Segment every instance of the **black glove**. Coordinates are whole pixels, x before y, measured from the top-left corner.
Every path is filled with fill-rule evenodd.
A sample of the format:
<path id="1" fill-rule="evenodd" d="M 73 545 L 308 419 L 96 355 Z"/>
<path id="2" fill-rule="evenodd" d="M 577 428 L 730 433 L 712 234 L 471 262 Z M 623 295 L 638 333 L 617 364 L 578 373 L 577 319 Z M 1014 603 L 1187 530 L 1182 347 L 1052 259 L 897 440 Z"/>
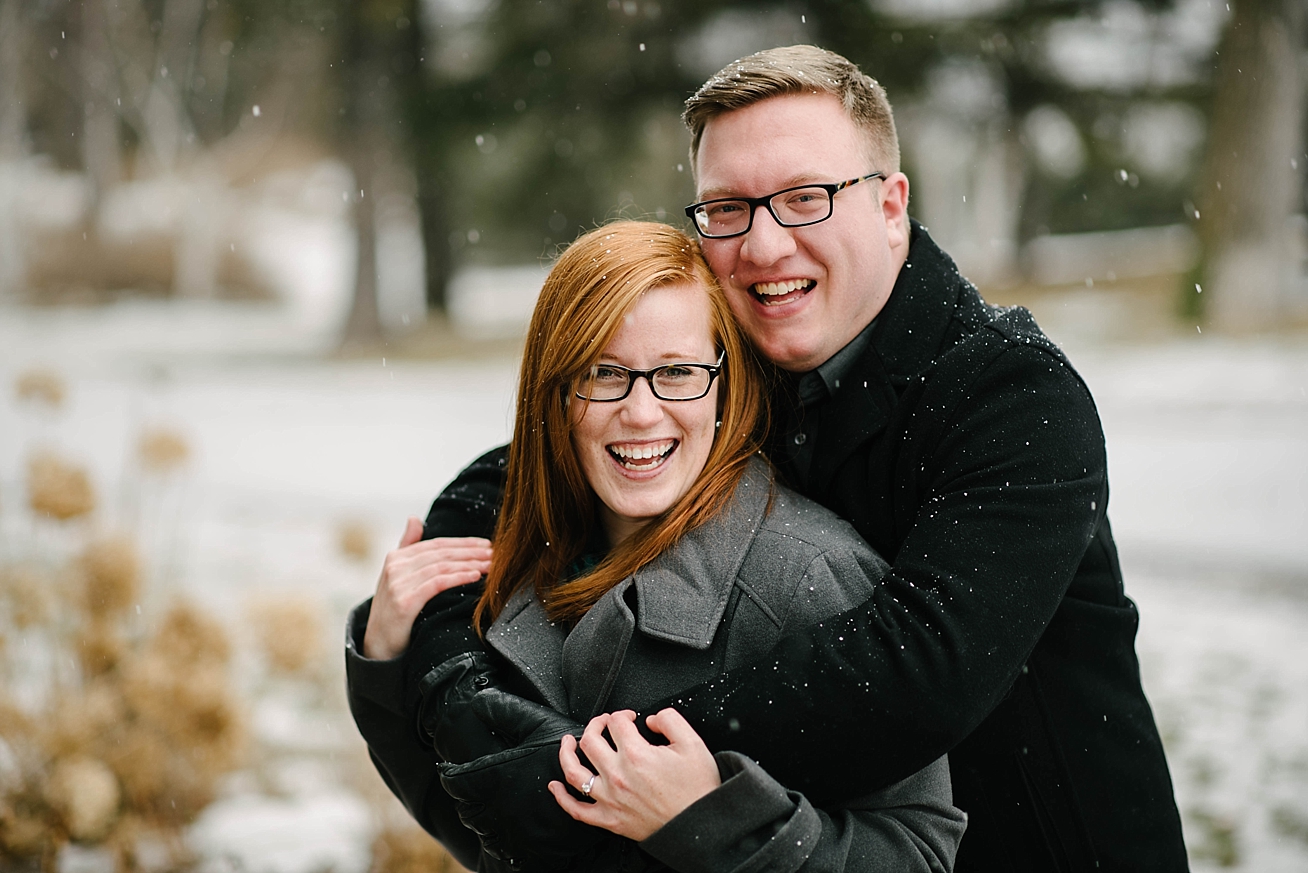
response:
<path id="1" fill-rule="evenodd" d="M 515 869 L 559 870 L 567 867 L 579 855 L 591 852 L 600 841 L 613 835 L 570 818 L 549 792 L 546 785 L 553 780 L 566 783 L 558 759 L 561 736 L 569 733 L 579 738 L 585 727 L 547 707 L 491 687 L 474 697 L 472 708 L 494 732 L 500 735 L 512 748 L 463 764 L 441 766 L 441 781 L 447 793 L 456 800 L 460 818 L 467 827 L 479 835 L 485 853 Z"/>
<path id="2" fill-rule="evenodd" d="M 486 721 L 475 713 L 471 704 L 475 696 L 496 684 L 497 674 L 490 658 L 484 652 L 467 652 L 452 657 L 428 672 L 419 682 L 420 699 L 417 718 L 421 736 L 431 744 L 442 762 L 460 764 L 505 750 L 510 747 L 486 725 Z"/>

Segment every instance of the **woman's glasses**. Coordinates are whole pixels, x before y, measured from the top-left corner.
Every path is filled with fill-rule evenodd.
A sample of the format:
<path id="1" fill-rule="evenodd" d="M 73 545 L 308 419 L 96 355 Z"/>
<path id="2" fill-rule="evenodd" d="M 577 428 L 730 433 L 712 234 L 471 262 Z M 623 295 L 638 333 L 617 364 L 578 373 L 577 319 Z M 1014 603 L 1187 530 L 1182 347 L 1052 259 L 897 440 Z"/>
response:
<path id="1" fill-rule="evenodd" d="M 643 377 L 648 381 L 655 398 L 667 401 L 690 401 L 706 396 L 715 378 L 720 374 L 725 355 L 723 350 L 716 364 L 692 363 L 672 363 L 646 370 L 632 369 L 613 364 L 596 364 L 574 380 L 573 390 L 577 398 L 595 402 L 613 402 L 625 399 L 629 394 L 636 378 Z"/>

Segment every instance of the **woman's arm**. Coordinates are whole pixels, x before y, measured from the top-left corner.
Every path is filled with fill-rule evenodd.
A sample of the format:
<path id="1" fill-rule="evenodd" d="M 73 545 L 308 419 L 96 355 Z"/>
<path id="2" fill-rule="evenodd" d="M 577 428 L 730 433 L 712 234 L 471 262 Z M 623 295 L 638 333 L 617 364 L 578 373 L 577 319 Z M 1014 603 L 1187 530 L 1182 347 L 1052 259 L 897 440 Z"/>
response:
<path id="1" fill-rule="evenodd" d="M 838 809 L 816 810 L 802 794 L 786 790 L 752 760 L 731 751 L 712 756 L 692 728 L 673 710 L 663 710 L 647 722 L 670 738 L 669 746 L 649 745 L 634 727 L 634 714 L 625 712 L 599 717 L 590 724 L 581 745 L 595 769 L 594 773 L 579 762 L 572 745 L 565 742 L 559 757 L 570 785 L 579 790 L 590 780 L 590 804 L 576 799 L 557 781 L 549 786 L 557 801 L 572 817 L 640 841 L 642 850 L 680 873 L 723 870 L 795 873 L 813 871 L 884 870 L 946 873 L 951 869 L 967 818 L 953 805 L 946 759 L 942 758 L 908 778 Z M 613 740 L 612 746 L 600 735 L 606 726 Z"/>

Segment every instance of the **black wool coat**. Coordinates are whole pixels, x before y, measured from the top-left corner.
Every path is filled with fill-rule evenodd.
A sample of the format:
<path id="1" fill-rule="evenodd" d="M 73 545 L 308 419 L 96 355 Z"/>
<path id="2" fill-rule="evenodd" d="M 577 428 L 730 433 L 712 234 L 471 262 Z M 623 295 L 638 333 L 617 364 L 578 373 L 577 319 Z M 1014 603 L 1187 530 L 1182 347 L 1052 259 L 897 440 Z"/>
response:
<path id="1" fill-rule="evenodd" d="M 1141 685 L 1134 644 L 1138 615 L 1124 588 L 1107 515 L 1106 451 L 1091 393 L 1060 350 L 1042 333 L 1026 310 L 991 308 L 916 222 L 910 252 L 863 355 L 842 379 L 842 389 L 815 412 L 820 418 L 812 467 L 802 492 L 844 517 L 892 566 L 866 602 L 816 627 L 789 634 L 760 662 L 660 702 L 677 706 L 714 750 L 733 749 L 759 761 L 777 780 L 821 805 L 894 783 L 948 751 L 956 804 L 970 815 L 955 867 L 958 871 L 1185 870 L 1188 863 L 1162 745 Z M 491 535 L 502 482 L 503 449 L 479 458 L 434 502 L 426 536 Z M 422 676 L 425 650 L 448 649 L 470 591 L 440 595 L 415 627 L 409 676 Z M 774 446 L 783 475 L 785 452 Z"/>
<path id="2" fill-rule="evenodd" d="M 818 627 L 786 637 L 760 667 L 678 696 L 674 702 L 713 747 L 733 748 L 757 759 L 783 783 L 824 800 L 902 776 L 947 749 L 957 803 L 971 818 L 957 859 L 957 870 L 1185 870 L 1187 863 L 1171 782 L 1155 722 L 1141 686 L 1134 644 L 1139 615 L 1125 591 L 1106 511 L 1108 496 L 1104 436 L 1090 392 L 1063 354 L 1039 329 L 1026 309 L 989 307 L 922 228 L 914 223 L 910 253 L 862 357 L 842 378 L 842 390 L 818 409 L 818 441 L 804 494 L 846 518 L 893 567 L 866 603 Z"/>

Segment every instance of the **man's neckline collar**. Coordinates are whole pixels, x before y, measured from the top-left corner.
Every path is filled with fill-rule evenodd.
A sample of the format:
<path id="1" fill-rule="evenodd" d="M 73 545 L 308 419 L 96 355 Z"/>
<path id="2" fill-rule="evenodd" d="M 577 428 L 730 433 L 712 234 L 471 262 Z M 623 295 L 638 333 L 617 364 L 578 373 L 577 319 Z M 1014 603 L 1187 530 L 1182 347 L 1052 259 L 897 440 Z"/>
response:
<path id="1" fill-rule="evenodd" d="M 928 364 L 943 337 L 958 302 L 961 289 L 969 284 L 950 257 L 935 244 L 925 227 L 910 218 L 910 249 L 886 303 L 876 317 L 845 346 L 813 370 L 800 373 L 781 371 L 802 408 L 836 395 L 845 379 L 872 347 L 880 357 L 887 373 L 901 375 L 917 372 Z M 924 305 L 948 309 L 948 317 L 923 312 Z"/>
<path id="2" fill-rule="evenodd" d="M 845 378 L 861 358 L 870 343 L 877 320 L 874 318 L 847 344 L 815 369 L 797 374 L 788 374 L 801 407 L 806 407 L 827 398 L 836 396 Z"/>

